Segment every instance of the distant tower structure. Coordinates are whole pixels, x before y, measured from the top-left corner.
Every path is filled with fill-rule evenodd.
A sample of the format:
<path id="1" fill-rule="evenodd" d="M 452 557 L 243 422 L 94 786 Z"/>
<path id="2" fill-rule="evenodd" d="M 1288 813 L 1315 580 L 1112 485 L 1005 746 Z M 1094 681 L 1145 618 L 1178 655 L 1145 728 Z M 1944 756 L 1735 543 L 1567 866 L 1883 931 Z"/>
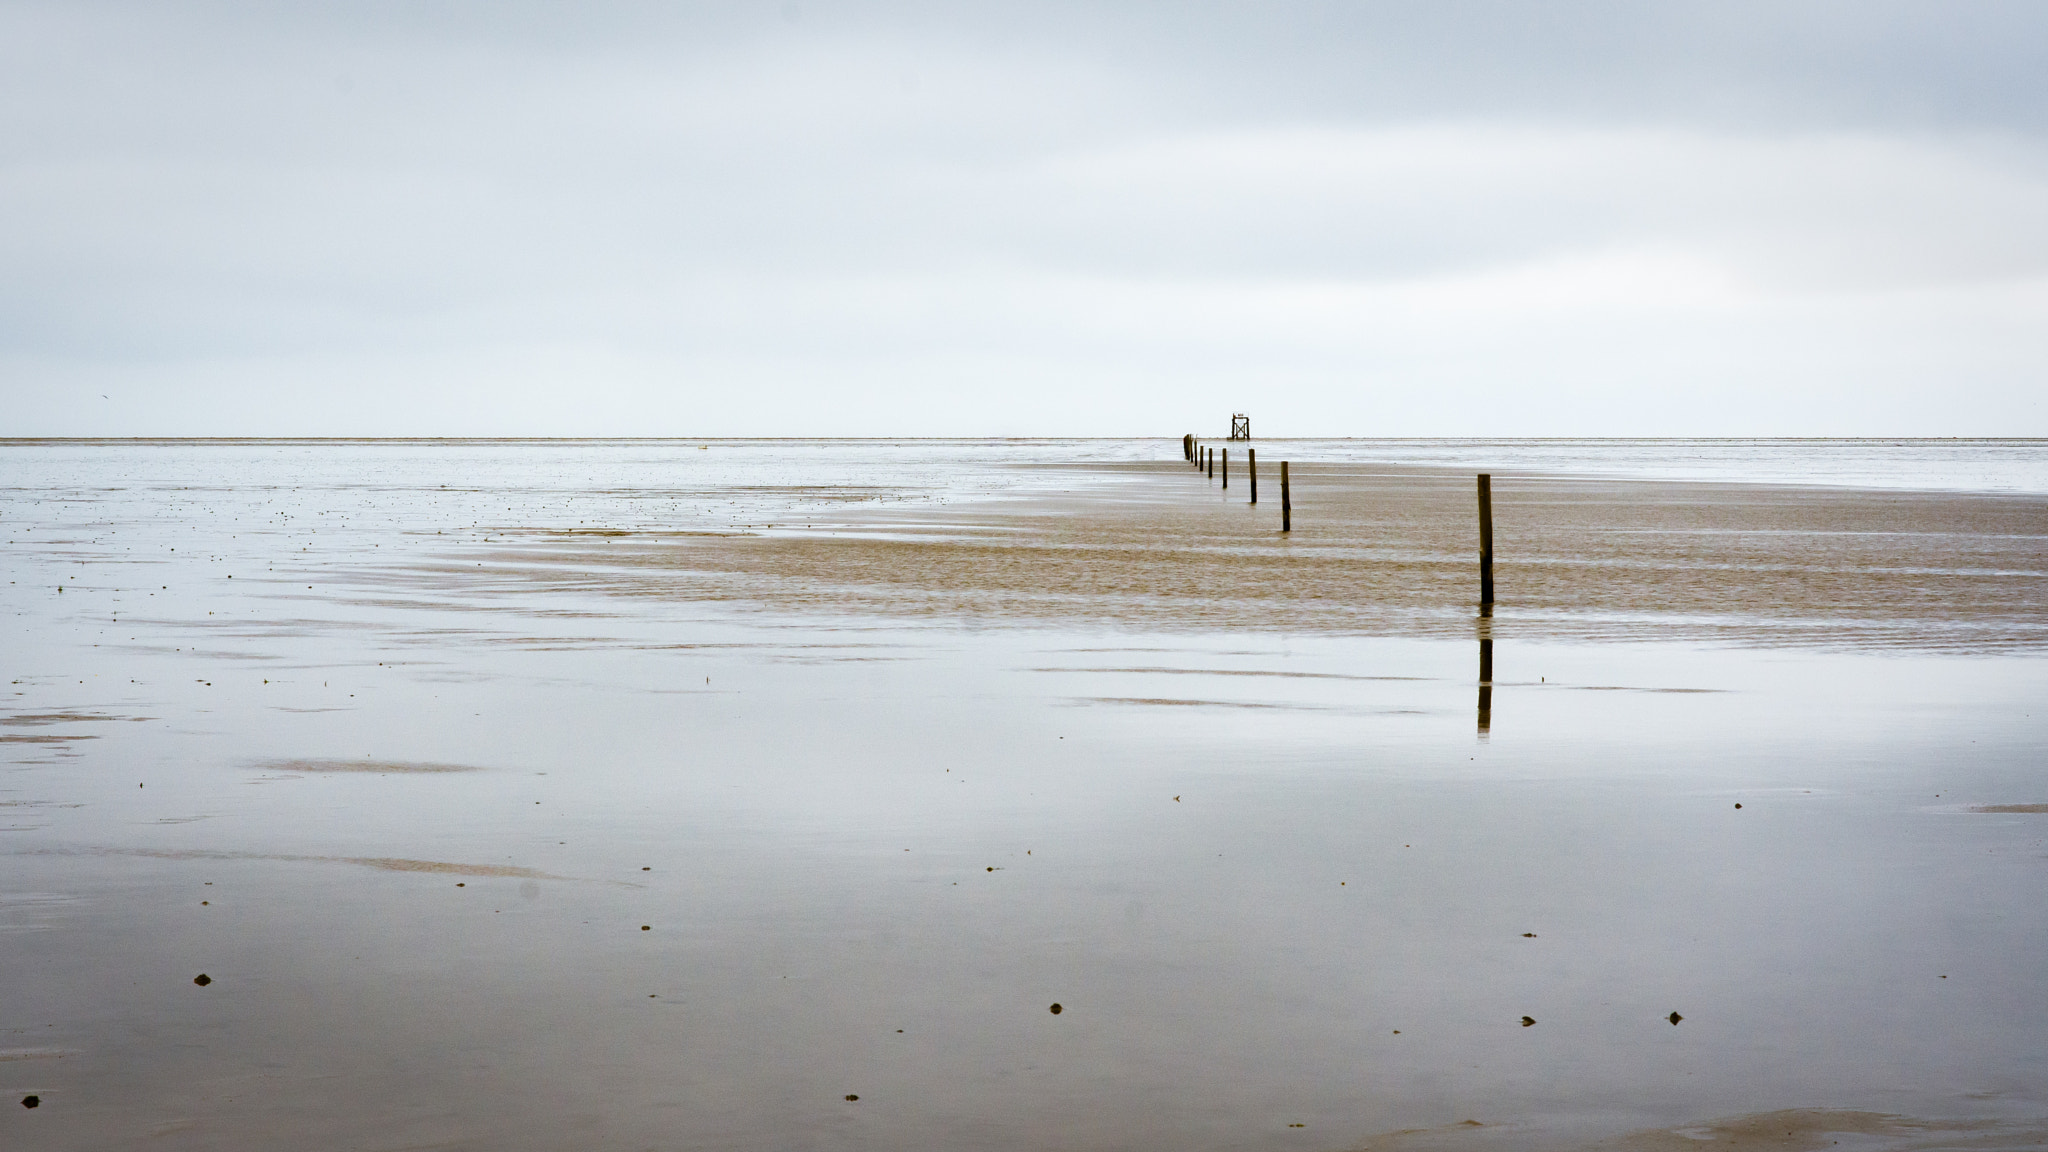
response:
<path id="1" fill-rule="evenodd" d="M 1252 439 L 1249 417 L 1245 414 L 1239 413 L 1233 415 L 1231 419 L 1231 429 L 1228 439 L 1232 441 L 1248 441 Z"/>

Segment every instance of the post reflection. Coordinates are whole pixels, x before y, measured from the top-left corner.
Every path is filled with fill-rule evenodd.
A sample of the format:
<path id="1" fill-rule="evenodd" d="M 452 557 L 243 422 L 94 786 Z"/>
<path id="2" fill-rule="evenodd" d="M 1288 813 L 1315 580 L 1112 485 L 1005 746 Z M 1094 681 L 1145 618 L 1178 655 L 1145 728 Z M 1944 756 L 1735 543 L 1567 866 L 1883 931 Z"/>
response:
<path id="1" fill-rule="evenodd" d="M 1491 635 L 1491 604 L 1481 606 L 1481 616 L 1475 623 L 1479 638 L 1479 660 L 1477 722 L 1477 733 L 1483 737 L 1490 734 L 1493 681 L 1493 639 Z"/>
<path id="2" fill-rule="evenodd" d="M 1480 671 L 1479 675 L 1477 733 L 1484 735 L 1489 733 L 1493 685 L 1492 684 L 1493 639 L 1483 638 L 1479 641 L 1480 649 Z"/>

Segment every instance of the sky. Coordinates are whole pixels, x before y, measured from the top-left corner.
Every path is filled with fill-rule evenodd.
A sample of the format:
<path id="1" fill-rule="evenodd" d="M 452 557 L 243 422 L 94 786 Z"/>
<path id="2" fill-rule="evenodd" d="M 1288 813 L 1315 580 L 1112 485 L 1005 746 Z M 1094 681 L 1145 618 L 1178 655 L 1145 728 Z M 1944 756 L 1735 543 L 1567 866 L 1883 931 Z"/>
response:
<path id="1" fill-rule="evenodd" d="M 0 3 L 0 436 L 856 436 L 1221 435 L 1239 410 L 1270 436 L 2048 436 L 2048 3 L 1765 2 L 1061 3 L 600 2 Z"/>

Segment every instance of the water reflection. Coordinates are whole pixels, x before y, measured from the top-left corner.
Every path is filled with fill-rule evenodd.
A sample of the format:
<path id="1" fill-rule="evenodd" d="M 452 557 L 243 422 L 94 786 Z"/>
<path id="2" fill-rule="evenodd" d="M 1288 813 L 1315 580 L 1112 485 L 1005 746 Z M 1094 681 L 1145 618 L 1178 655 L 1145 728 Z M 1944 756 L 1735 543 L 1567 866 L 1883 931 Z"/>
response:
<path id="1" fill-rule="evenodd" d="M 1479 655 L 1477 732 L 1482 737 L 1490 733 L 1493 680 L 1493 639 L 1490 634 L 1491 605 L 1484 605 L 1481 609 L 1481 617 L 1475 622 L 1479 637 Z"/>
<path id="2" fill-rule="evenodd" d="M 1481 736 L 1490 733 L 1490 718 L 1493 687 L 1492 683 L 1493 641 L 1489 638 L 1483 638 L 1479 641 L 1480 649 L 1480 671 L 1479 675 L 1477 731 Z"/>

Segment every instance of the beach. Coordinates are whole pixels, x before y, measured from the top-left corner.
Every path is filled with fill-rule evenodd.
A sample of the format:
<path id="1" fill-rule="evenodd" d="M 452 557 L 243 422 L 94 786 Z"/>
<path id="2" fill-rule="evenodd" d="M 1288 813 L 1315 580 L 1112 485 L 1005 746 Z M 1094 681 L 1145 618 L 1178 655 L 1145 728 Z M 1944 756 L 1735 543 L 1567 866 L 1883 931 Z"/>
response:
<path id="1" fill-rule="evenodd" d="M 2048 1148 L 2048 714 L 2048 446 L 2038 442 L 1257 442 L 1259 504 L 1235 443 L 1225 490 L 1164 439 L 1104 441 L 12 441 L 0 443 L 9 694 L 0 706 L 1 1145 L 26 1148 L 1417 1149 L 1421 1148 Z M 1498 603 L 1478 612 L 1474 472 L 1492 474 Z M 1279 532 L 1279 461 L 1289 461 L 1294 530 Z"/>

